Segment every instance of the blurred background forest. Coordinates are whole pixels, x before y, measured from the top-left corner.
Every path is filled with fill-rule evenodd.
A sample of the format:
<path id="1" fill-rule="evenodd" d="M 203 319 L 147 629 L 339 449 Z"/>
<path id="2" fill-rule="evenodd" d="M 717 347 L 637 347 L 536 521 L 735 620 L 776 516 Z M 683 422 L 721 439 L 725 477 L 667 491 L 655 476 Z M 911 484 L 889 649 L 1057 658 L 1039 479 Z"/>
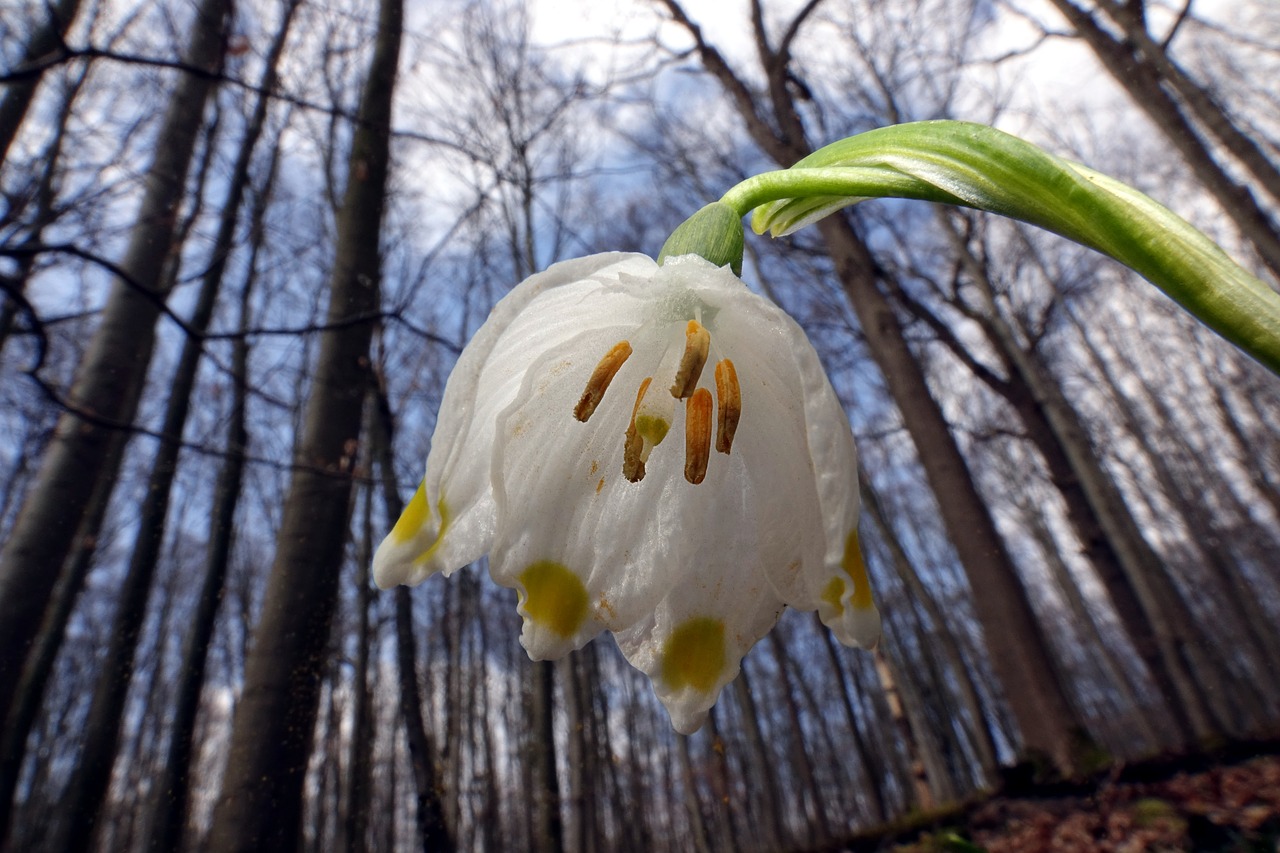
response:
<path id="1" fill-rule="evenodd" d="M 870 202 L 784 240 L 750 239 L 745 278 L 798 318 L 818 348 L 853 423 L 863 464 L 863 542 L 887 624 L 874 654 L 840 649 L 810 614 L 790 613 L 752 652 L 701 732 L 683 738 L 607 636 L 559 662 L 532 664 L 519 647 L 514 595 L 489 583 L 482 564 L 411 590 L 373 591 L 368 556 L 418 482 L 448 369 L 495 301 L 525 276 L 558 260 L 607 249 L 656 253 L 673 226 L 746 175 L 789 164 L 825 142 L 892 122 L 940 117 L 990 122 L 1136 185 L 1193 221 L 1269 282 L 1280 276 L 1280 7 L 1271 0 L 631 0 L 576 4 L 551 0 L 2 0 L 0 46 L 0 835 L 9 850 L 759 850 L 812 848 L 991 787 L 1016 760 L 1077 774 L 1114 762 L 1271 735 L 1280 727 L 1280 381 L 1173 309 L 1155 289 L 1087 251 L 1004 220 L 917 203 Z"/>

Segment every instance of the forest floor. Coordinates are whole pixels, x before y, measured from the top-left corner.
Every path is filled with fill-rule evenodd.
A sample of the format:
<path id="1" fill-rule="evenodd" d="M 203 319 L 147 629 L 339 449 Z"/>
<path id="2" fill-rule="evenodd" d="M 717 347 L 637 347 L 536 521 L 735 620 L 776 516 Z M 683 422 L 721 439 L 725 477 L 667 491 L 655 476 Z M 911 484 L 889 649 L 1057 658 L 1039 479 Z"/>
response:
<path id="1" fill-rule="evenodd" d="M 1202 851 L 1216 853 L 1280 853 L 1280 740 L 1238 745 L 1196 756 L 1163 757 L 1115 767 L 1084 782 L 1018 785 L 1006 784 L 1003 790 L 947 813 L 922 818 L 909 828 L 901 827 L 860 837 L 837 849 L 902 853 L 1093 853 L 1166 853 L 1170 851 Z"/>

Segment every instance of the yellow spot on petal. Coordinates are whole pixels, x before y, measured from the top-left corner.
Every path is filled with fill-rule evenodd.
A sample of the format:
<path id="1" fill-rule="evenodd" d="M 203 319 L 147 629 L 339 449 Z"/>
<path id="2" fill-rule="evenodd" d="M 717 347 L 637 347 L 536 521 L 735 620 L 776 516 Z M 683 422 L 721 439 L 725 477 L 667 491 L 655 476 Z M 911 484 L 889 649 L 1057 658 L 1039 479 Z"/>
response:
<path id="1" fill-rule="evenodd" d="M 437 511 L 440 521 L 435 541 L 421 554 L 414 561 L 414 565 L 422 565 L 432 558 L 442 542 L 451 524 L 452 512 L 443 495 L 437 502 Z M 423 504 L 425 513 L 426 504 L 424 495 Z"/>
<path id="2" fill-rule="evenodd" d="M 841 600 L 845 589 L 845 584 L 842 578 L 834 575 L 825 587 L 821 595 L 821 600 L 829 604 L 836 610 L 837 614 L 842 613 L 844 608 Z"/>
<path id="3" fill-rule="evenodd" d="M 660 676 L 669 688 L 675 690 L 685 687 L 691 687 L 705 693 L 713 688 L 725 666 L 726 659 L 723 621 L 709 617 L 693 617 L 677 627 L 664 644 L 661 662 Z"/>
<path id="4" fill-rule="evenodd" d="M 426 499 L 425 478 L 420 484 L 391 531 L 390 537 L 397 544 L 402 544 L 412 539 L 428 520 L 430 516 L 429 507 Z"/>
<path id="5" fill-rule="evenodd" d="M 851 602 L 853 607 L 858 610 L 866 610 L 874 607 L 866 566 L 861 552 L 858 532 L 855 527 L 847 536 L 842 562 L 842 567 L 853 581 L 855 591 Z"/>
<path id="6" fill-rule="evenodd" d="M 523 616 L 564 638 L 572 636 L 581 625 L 587 615 L 589 598 L 583 583 L 572 571 L 562 564 L 554 561 L 542 560 L 532 564 L 519 574 L 518 579 L 521 586 L 519 591 Z"/>

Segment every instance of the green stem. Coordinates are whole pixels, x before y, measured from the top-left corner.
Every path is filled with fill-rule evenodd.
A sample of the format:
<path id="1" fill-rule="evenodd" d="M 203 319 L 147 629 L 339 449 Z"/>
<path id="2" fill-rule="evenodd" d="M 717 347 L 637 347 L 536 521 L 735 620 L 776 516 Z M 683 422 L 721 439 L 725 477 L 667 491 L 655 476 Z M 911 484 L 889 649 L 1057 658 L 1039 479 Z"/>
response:
<path id="1" fill-rule="evenodd" d="M 721 202 L 744 216 L 754 209 L 753 226 L 757 232 L 789 233 L 849 205 L 875 196 L 917 199 L 969 207 L 1003 215 L 1050 230 L 1113 258 L 1141 274 L 1211 328 L 1280 375 L 1280 294 L 1229 258 L 1214 242 L 1176 215 L 1139 191 L 1084 167 L 1056 157 L 1020 139 L 983 125 L 937 120 L 882 128 L 828 145 L 788 169 L 755 176 L 730 189 Z"/>
<path id="2" fill-rule="evenodd" d="M 803 198 L 836 197 L 849 204 L 868 198 L 891 197 L 937 201 L 937 191 L 921 187 L 919 181 L 890 168 L 866 166 L 797 168 L 763 173 L 744 180 L 725 193 L 721 200 L 744 217 L 768 202 Z M 963 203 L 958 198 L 951 203 Z"/>

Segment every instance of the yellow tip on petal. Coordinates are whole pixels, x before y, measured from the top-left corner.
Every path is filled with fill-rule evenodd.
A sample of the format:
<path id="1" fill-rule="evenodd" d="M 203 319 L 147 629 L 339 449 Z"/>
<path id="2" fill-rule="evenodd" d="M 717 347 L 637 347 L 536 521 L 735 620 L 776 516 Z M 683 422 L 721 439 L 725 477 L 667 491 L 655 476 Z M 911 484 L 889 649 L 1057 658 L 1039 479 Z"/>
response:
<path id="1" fill-rule="evenodd" d="M 851 603 L 853 607 L 859 610 L 874 609 L 867 569 L 861 551 L 858 531 L 855 527 L 847 536 L 842 562 L 842 567 L 854 583 L 854 592 Z"/>
<path id="2" fill-rule="evenodd" d="M 587 616 L 589 599 L 587 591 L 581 580 L 569 568 L 555 561 L 543 560 L 532 564 L 520 573 L 518 580 L 521 585 L 520 594 L 520 612 L 530 620 L 566 639 L 574 635 Z"/>
<path id="3" fill-rule="evenodd" d="M 442 567 L 430 565 L 431 559 L 436 553 L 449 526 L 451 515 L 448 506 L 442 497 L 437 503 L 438 524 L 431 525 L 431 514 L 424 483 L 420 484 L 391 531 L 380 544 L 373 557 L 373 574 L 376 585 L 385 589 L 401 584 L 416 585 Z"/>
<path id="4" fill-rule="evenodd" d="M 664 645 L 662 654 L 660 676 L 670 690 L 691 687 L 705 694 L 714 688 L 725 666 L 726 658 L 723 621 L 710 617 L 696 617 L 686 621 L 674 630 Z"/>
<path id="5" fill-rule="evenodd" d="M 847 536 L 841 568 L 852 582 L 852 589 L 847 586 L 844 576 L 834 574 L 827 582 L 819 596 L 819 616 L 844 645 L 871 649 L 878 642 L 881 630 L 881 618 L 872 598 L 866 567 L 860 550 L 858 534 L 855 528 Z"/>
<path id="6" fill-rule="evenodd" d="M 426 497 L 425 484 L 425 478 L 420 484 L 391 531 L 390 538 L 395 544 L 403 544 L 413 539 L 418 532 L 430 518 L 430 512 Z"/>
<path id="7" fill-rule="evenodd" d="M 842 601 L 845 588 L 845 583 L 841 577 L 833 576 L 823 590 L 820 599 L 832 607 L 838 615 L 842 613 L 844 608 Z"/>

